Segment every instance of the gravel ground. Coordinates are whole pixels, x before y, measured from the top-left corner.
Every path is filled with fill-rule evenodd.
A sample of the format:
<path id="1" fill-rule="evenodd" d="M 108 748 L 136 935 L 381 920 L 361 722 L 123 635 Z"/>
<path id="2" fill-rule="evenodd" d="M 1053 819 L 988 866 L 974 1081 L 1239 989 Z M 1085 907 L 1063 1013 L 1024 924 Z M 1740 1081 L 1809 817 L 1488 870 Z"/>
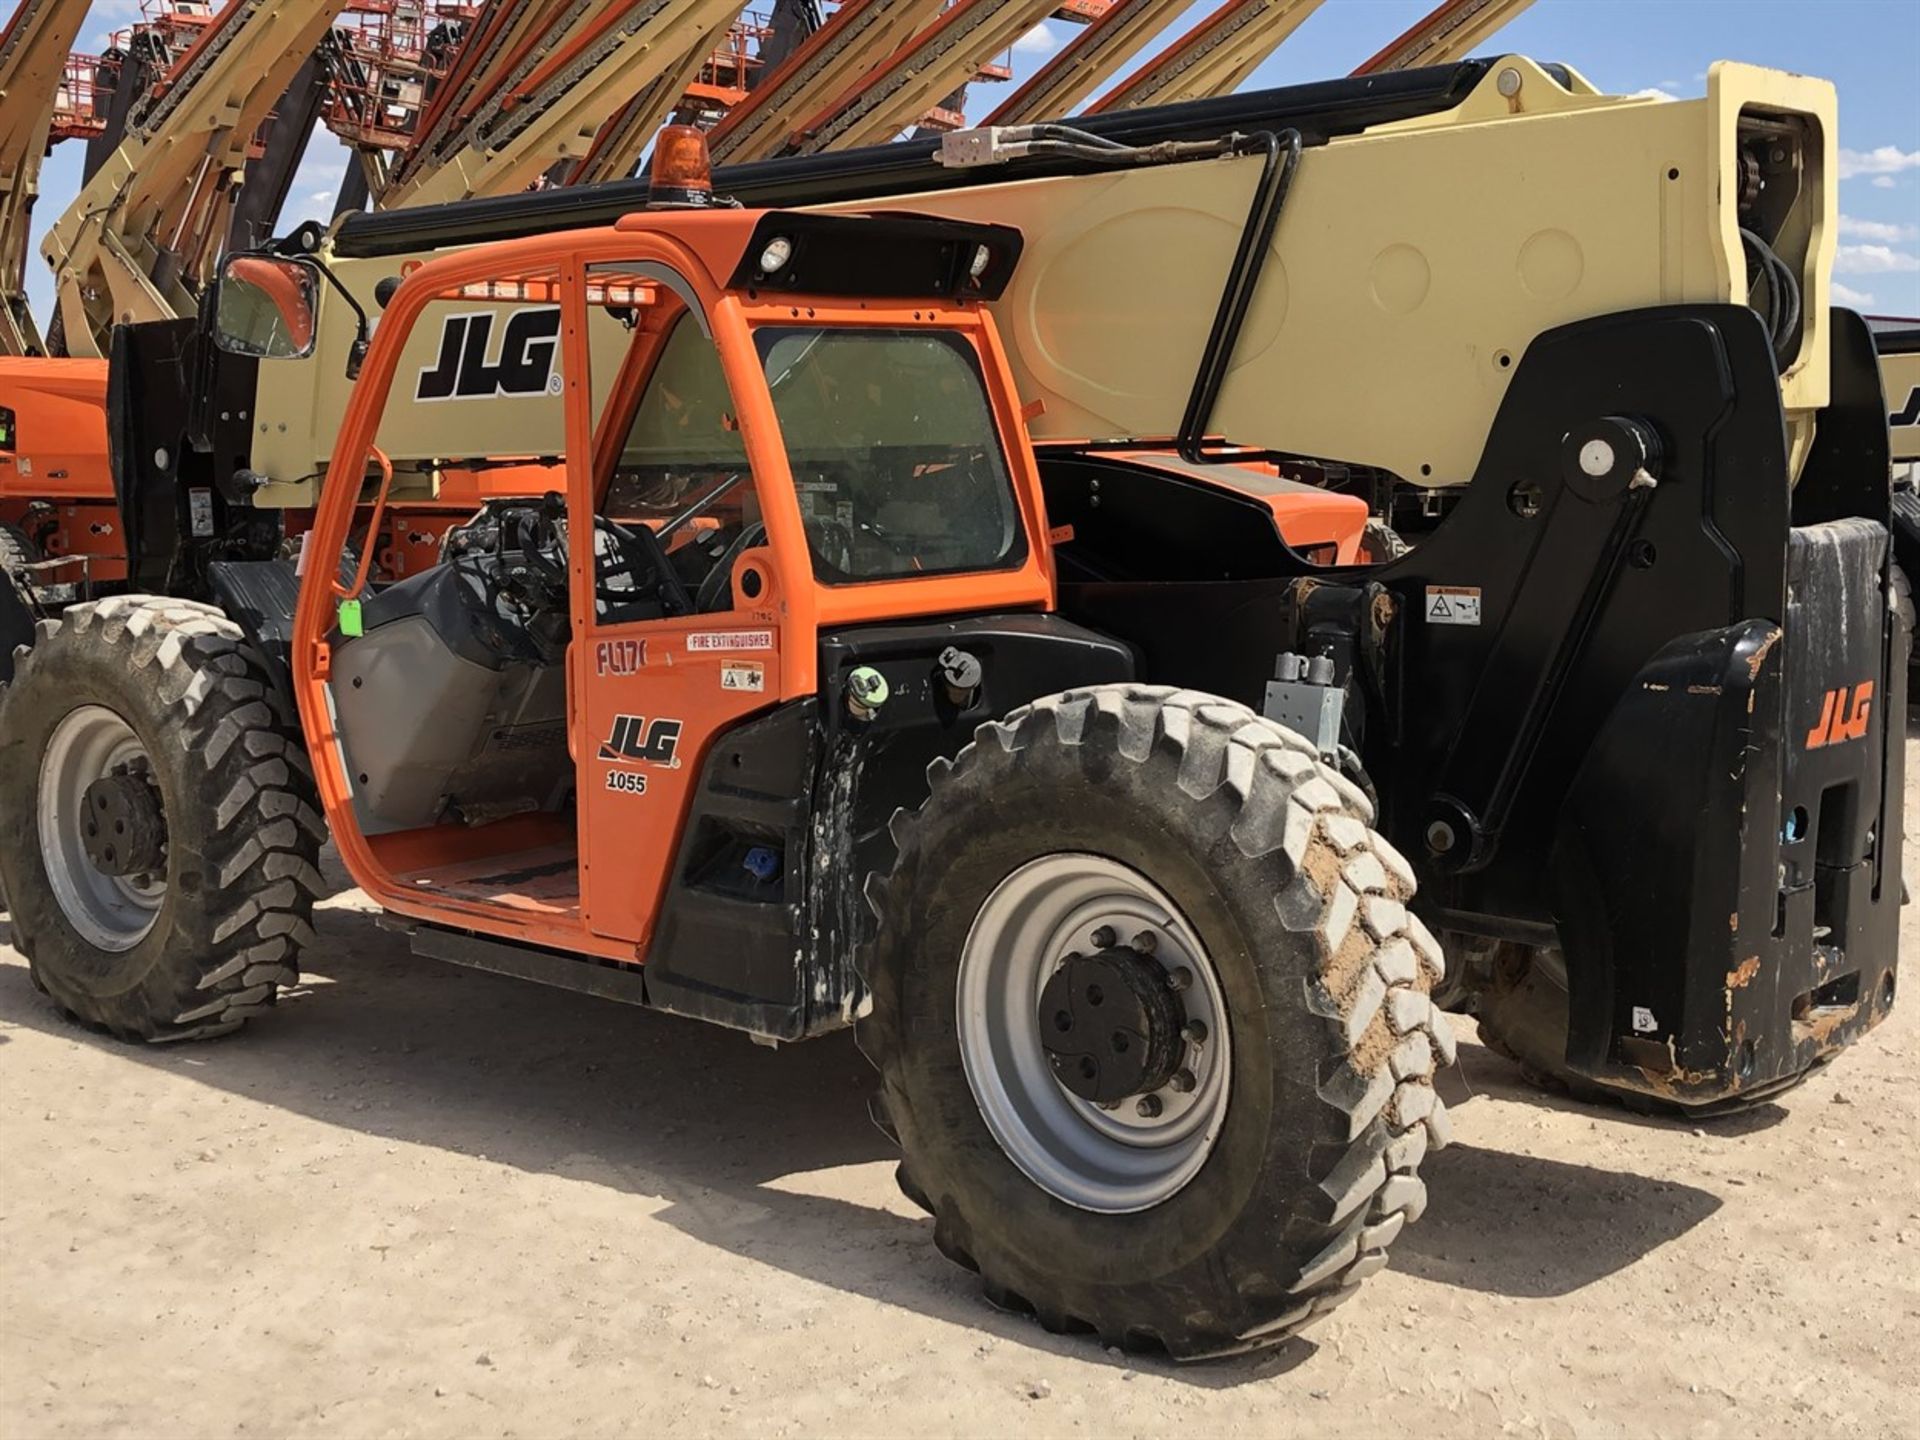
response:
<path id="1" fill-rule="evenodd" d="M 348 889 L 325 904 L 305 985 L 236 1039 L 179 1049 L 132 1049 L 66 1025 L 33 990 L 0 918 L 0 1435 L 548 1436 L 662 1431 L 718 1435 L 908 1434 L 1183 1435 L 1914 1436 L 1920 1423 L 1911 1334 L 1920 1318 L 1920 999 L 1799 1090 L 1738 1119 L 1697 1126 L 1639 1119 L 1534 1094 L 1462 1024 L 1461 1064 L 1447 1088 L 1459 1141 L 1427 1164 L 1432 1206 L 1395 1246 L 1392 1267 L 1308 1336 L 1267 1357 L 1188 1368 L 1122 1356 L 987 1309 L 972 1280 L 934 1252 L 927 1221 L 895 1192 L 889 1146 L 864 1118 L 868 1069 L 845 1036 L 775 1053 L 706 1027 L 410 958 Z"/>

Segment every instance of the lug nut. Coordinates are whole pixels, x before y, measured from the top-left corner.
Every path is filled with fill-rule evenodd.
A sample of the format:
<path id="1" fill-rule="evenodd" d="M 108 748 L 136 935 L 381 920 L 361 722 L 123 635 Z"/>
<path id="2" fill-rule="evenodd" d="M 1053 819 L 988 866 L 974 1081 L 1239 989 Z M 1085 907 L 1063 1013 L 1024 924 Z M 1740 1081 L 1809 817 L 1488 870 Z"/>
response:
<path id="1" fill-rule="evenodd" d="M 1209 1037 L 1209 1031 L 1204 1022 L 1197 1020 L 1189 1020 L 1183 1030 L 1184 1039 L 1195 1045 L 1204 1045 Z"/>
<path id="2" fill-rule="evenodd" d="M 1116 944 L 1117 938 L 1115 930 L 1111 926 L 1103 925 L 1092 931 L 1091 941 L 1096 949 L 1104 950 L 1111 948 Z"/>
<path id="3" fill-rule="evenodd" d="M 1131 948 L 1141 955 L 1151 955 L 1156 952 L 1158 943 L 1156 933 L 1149 931 L 1142 931 L 1131 940 Z"/>
<path id="4" fill-rule="evenodd" d="M 1196 1087 L 1197 1081 L 1191 1070 L 1183 1069 L 1174 1074 L 1169 1081 L 1170 1087 L 1177 1093 L 1184 1094 L 1192 1092 Z"/>
<path id="5" fill-rule="evenodd" d="M 1193 979 L 1192 971 L 1184 966 L 1174 968 L 1168 972 L 1167 981 L 1170 987 L 1176 991 L 1184 991 L 1191 986 Z"/>
<path id="6" fill-rule="evenodd" d="M 1157 1118 L 1161 1114 L 1163 1107 L 1162 1100 L 1156 1095 L 1148 1095 L 1141 1098 L 1136 1105 L 1136 1112 L 1139 1117 L 1147 1119 Z"/>

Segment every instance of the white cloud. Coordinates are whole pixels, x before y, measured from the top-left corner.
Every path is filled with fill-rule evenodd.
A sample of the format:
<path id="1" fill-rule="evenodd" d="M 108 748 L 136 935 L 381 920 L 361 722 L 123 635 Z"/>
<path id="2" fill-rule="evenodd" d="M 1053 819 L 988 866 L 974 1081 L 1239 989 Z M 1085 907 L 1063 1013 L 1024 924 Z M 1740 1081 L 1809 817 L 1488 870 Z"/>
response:
<path id="1" fill-rule="evenodd" d="M 1874 297 L 1870 294 L 1858 291 L 1836 280 L 1830 283 L 1830 293 L 1833 300 L 1841 304 L 1857 308 L 1863 308 L 1874 304 Z"/>
<path id="2" fill-rule="evenodd" d="M 1028 55 L 1050 55 L 1059 45 L 1058 38 L 1046 23 L 1041 22 L 1021 36 L 1012 47 L 1015 52 Z"/>
<path id="3" fill-rule="evenodd" d="M 1836 273 L 1849 274 L 1878 274 L 1920 272 L 1920 256 L 1898 251 L 1884 244 L 1843 244 L 1838 247 L 1834 267 Z"/>
<path id="4" fill-rule="evenodd" d="M 1870 183 L 1874 188 L 1890 190 L 1896 188 L 1896 182 L 1891 175 L 1880 175 L 1873 178 Z"/>
<path id="5" fill-rule="evenodd" d="M 308 196 L 309 202 L 317 204 L 327 204 L 332 202 L 335 197 L 332 192 L 324 191 L 315 191 Z"/>
<path id="6" fill-rule="evenodd" d="M 1657 87 L 1647 87 L 1631 93 L 1625 98 L 1650 99 L 1664 101 L 1676 101 L 1679 97 L 1665 89 Z"/>
<path id="7" fill-rule="evenodd" d="M 1884 145 L 1865 152 L 1841 148 L 1838 153 L 1840 178 L 1846 179 L 1864 175 L 1887 175 L 1920 167 L 1920 151 L 1903 151 L 1893 145 Z"/>
<path id="8" fill-rule="evenodd" d="M 1917 232 L 1914 226 L 1867 220 L 1843 214 L 1839 216 L 1838 229 L 1840 235 L 1873 242 L 1893 242 L 1913 238 Z"/>

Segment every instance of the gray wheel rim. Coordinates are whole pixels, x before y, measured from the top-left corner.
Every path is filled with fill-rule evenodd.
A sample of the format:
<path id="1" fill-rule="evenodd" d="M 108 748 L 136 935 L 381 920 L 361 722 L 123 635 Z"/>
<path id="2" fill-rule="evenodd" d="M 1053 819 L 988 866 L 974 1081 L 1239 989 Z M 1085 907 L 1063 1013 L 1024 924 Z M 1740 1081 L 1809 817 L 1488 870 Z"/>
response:
<path id="1" fill-rule="evenodd" d="M 1195 930 L 1161 890 L 1137 871 L 1103 856 L 1064 852 L 1030 861 L 1004 879 L 981 906 L 962 949 L 957 990 L 958 1037 L 965 1073 L 982 1116 L 1007 1157 L 1043 1190 L 1076 1207 L 1102 1213 L 1135 1213 L 1163 1203 L 1189 1183 L 1205 1164 L 1225 1121 L 1231 1082 L 1231 1045 L 1227 1012 L 1217 974 Z M 1185 1060 L 1196 1084 L 1184 1093 L 1169 1087 L 1156 1092 L 1158 1114 L 1142 1116 L 1133 1097 L 1108 1110 L 1071 1092 L 1056 1079 L 1042 1043 L 1038 1002 L 1047 981 L 1071 953 L 1098 951 L 1094 932 L 1110 926 L 1124 945 L 1144 931 L 1154 936 L 1153 956 L 1171 975 L 1184 968 L 1193 978 L 1182 996 L 1189 1021 L 1202 1021 L 1207 1038 L 1186 1043 Z"/>
<path id="2" fill-rule="evenodd" d="M 137 946 L 152 929 L 167 893 L 165 877 L 118 877 L 105 874 L 92 865 L 82 840 L 86 791 L 93 782 L 108 775 L 116 766 L 147 759 L 147 752 L 127 722 L 105 706 L 87 705 L 70 712 L 56 727 L 42 759 L 38 790 L 38 837 L 51 888 L 67 920 L 87 943 L 103 951 L 123 952 Z"/>

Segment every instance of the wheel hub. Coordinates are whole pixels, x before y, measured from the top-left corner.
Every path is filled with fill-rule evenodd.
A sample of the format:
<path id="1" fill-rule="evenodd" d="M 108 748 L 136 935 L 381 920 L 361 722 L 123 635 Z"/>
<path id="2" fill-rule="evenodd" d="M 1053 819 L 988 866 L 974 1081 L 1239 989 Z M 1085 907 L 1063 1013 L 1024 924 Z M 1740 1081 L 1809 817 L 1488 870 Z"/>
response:
<path id="1" fill-rule="evenodd" d="M 1005 877 L 980 906 L 962 950 L 956 986 L 956 1020 L 961 1058 L 973 1096 L 991 1133 L 1009 1159 L 1043 1190 L 1080 1209 L 1125 1214 L 1162 1203 L 1200 1173 L 1223 1127 L 1230 1097 L 1232 1042 L 1222 984 L 1199 933 L 1167 895 L 1143 873 L 1107 857 L 1067 850 L 1035 857 Z"/>
<path id="2" fill-rule="evenodd" d="M 1050 977 L 1039 999 L 1039 1021 L 1043 1047 L 1057 1080 L 1074 1095 L 1100 1105 L 1112 1105 L 1130 1096 L 1149 1094 L 1166 1086 L 1180 1068 L 1187 1015 L 1160 964 L 1130 949 L 1109 948 L 1092 955 L 1071 955 Z"/>
<path id="3" fill-rule="evenodd" d="M 82 843 L 88 860 L 101 874 L 116 877 L 142 876 L 164 868 L 167 833 L 160 797 L 143 767 L 123 763 L 87 785 L 83 795 Z"/>

